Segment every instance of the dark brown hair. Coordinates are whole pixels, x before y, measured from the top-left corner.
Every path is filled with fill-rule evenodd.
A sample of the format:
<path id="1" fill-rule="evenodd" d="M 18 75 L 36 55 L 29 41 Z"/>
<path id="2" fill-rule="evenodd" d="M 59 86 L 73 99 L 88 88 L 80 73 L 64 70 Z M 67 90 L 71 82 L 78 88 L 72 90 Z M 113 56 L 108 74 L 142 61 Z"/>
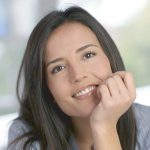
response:
<path id="1" fill-rule="evenodd" d="M 31 126 L 31 130 L 23 135 L 23 136 L 16 140 L 18 142 L 24 137 L 28 137 L 28 140 L 24 144 L 24 149 L 28 146 L 33 144 L 36 140 L 39 143 L 42 150 L 48 149 L 53 150 L 71 150 L 69 143 L 69 139 L 71 134 L 70 123 L 70 118 L 59 109 L 56 104 L 53 103 L 53 97 L 46 85 L 44 70 L 44 53 L 45 47 L 47 40 L 54 30 L 58 27 L 66 22 L 78 22 L 90 28 L 97 37 L 98 40 L 109 60 L 111 65 L 112 71 L 114 72 L 122 70 L 125 70 L 124 64 L 117 48 L 115 44 L 107 32 L 99 22 L 86 11 L 79 7 L 71 7 L 63 11 L 54 11 L 50 13 L 41 20 L 34 29 L 30 36 L 22 62 L 18 78 L 17 86 L 17 90 L 18 98 L 20 102 L 20 114 L 18 119 L 21 119 L 27 122 Z M 136 134 L 136 127 L 134 115 L 133 111 L 131 106 L 127 112 L 121 116 L 117 124 L 117 129 L 121 144 L 123 150 L 135 150 Z M 20 91 L 21 86 L 24 88 Z"/>

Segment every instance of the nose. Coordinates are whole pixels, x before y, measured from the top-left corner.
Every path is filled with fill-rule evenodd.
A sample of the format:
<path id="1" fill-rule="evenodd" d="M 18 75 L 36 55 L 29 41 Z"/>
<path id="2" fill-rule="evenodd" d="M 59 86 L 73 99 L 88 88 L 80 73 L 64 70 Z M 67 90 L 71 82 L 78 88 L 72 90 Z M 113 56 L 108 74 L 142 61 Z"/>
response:
<path id="1" fill-rule="evenodd" d="M 82 82 L 86 77 L 87 79 L 87 75 L 85 69 L 81 67 L 83 66 L 79 65 L 78 66 L 74 66 L 70 67 L 69 74 L 70 78 L 70 82 L 73 83 Z"/>

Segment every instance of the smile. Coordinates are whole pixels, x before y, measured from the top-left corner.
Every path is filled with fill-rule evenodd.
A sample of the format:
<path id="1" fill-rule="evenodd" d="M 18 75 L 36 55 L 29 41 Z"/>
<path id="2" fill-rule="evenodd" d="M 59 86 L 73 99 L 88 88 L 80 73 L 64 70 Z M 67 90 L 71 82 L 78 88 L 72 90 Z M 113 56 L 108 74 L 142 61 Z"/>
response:
<path id="1" fill-rule="evenodd" d="M 81 98 L 86 98 L 86 97 L 91 95 L 92 94 L 96 87 L 96 85 L 92 85 L 90 86 L 89 86 L 82 90 L 73 95 L 73 97 L 80 99 Z"/>

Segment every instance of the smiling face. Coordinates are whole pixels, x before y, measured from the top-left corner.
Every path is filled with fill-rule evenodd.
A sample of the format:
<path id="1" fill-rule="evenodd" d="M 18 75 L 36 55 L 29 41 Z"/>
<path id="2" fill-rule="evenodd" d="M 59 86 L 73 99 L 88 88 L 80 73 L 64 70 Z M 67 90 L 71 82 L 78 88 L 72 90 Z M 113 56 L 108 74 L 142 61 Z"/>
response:
<path id="1" fill-rule="evenodd" d="M 102 49 L 94 33 L 86 26 L 76 22 L 71 23 L 66 23 L 62 25 L 55 29 L 49 38 L 46 47 L 45 55 L 46 71 L 47 85 L 53 96 L 57 104 L 63 112 L 70 116 L 79 117 L 86 117 L 90 115 L 92 111 L 98 103 L 99 101 L 96 94 L 96 87 L 106 78 L 112 73 L 109 61 Z"/>

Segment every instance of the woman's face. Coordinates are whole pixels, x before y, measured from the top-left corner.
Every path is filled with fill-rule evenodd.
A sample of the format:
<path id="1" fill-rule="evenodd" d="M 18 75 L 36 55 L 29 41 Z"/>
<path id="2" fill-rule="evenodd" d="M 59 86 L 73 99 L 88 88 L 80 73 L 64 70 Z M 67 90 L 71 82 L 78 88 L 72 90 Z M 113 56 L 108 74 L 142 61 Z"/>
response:
<path id="1" fill-rule="evenodd" d="M 47 83 L 48 87 L 52 94 L 57 104 L 63 112 L 70 116 L 75 117 L 88 117 L 91 113 L 100 100 L 98 98 L 96 92 L 97 86 L 104 80 L 112 73 L 109 61 L 105 54 L 96 37 L 94 33 L 86 26 L 76 22 L 77 23 L 66 23 L 62 25 L 55 29 L 49 38 L 46 47 L 45 57 L 46 67 L 46 71 Z"/>

